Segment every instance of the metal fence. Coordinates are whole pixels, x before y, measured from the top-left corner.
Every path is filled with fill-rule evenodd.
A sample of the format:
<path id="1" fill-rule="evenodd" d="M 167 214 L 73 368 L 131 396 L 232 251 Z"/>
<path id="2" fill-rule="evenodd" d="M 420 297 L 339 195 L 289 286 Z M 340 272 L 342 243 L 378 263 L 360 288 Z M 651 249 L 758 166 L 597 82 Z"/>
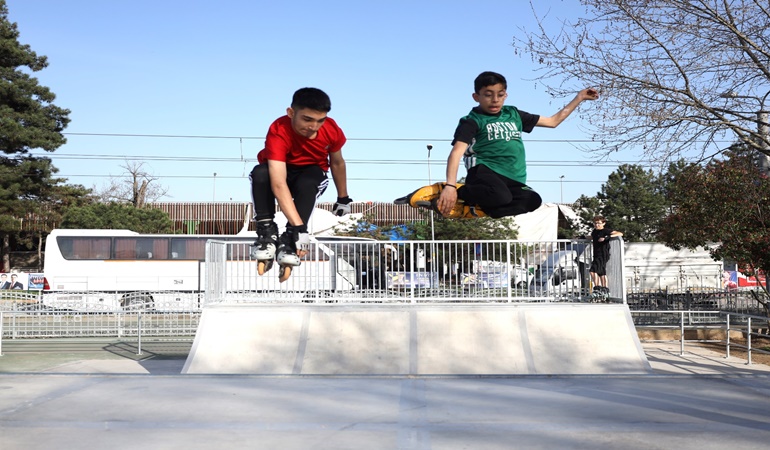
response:
<path id="1" fill-rule="evenodd" d="M 611 297 L 607 300 L 592 298 L 589 271 L 592 254 L 590 240 L 535 241 L 376 241 L 361 239 L 330 237 L 315 241 L 288 281 L 280 284 L 276 267 L 261 276 L 257 273 L 257 262 L 250 255 L 251 241 L 208 241 L 205 268 L 201 275 L 204 292 L 142 292 L 141 297 L 147 301 L 119 305 L 102 302 L 105 292 L 59 292 L 54 295 L 38 292 L 0 291 L 0 338 L 65 337 L 122 337 L 143 336 L 194 337 L 203 306 L 212 302 L 398 303 L 446 302 L 467 304 L 527 302 L 605 302 L 627 303 L 638 326 L 677 326 L 678 316 L 659 313 L 686 310 L 693 325 L 712 326 L 708 322 L 709 312 L 718 311 L 760 315 L 765 314 L 754 299 L 745 293 L 710 287 L 691 286 L 685 289 L 625 292 L 622 265 L 622 240 L 613 239 L 608 271 Z"/>
<path id="2" fill-rule="evenodd" d="M 191 336 L 195 334 L 200 316 L 200 312 L 178 313 L 128 312 L 60 312 L 56 311 L 36 312 L 0 311 L 3 335 L 11 339 L 30 337 L 135 337 L 141 335 L 148 337 L 183 336 Z"/>
<path id="3" fill-rule="evenodd" d="M 300 265 L 294 269 L 290 278 L 281 284 L 278 279 L 278 271 L 275 267 L 263 275 L 258 275 L 258 263 L 249 254 L 250 242 L 207 241 L 206 302 L 316 301 L 354 302 L 365 301 L 391 302 L 540 302 L 589 301 L 590 281 L 588 270 L 592 256 L 590 241 L 566 240 L 543 242 L 499 241 L 398 241 L 344 240 L 327 238 L 311 244 Z M 618 288 L 615 301 L 622 301 L 622 293 Z"/>
<path id="4" fill-rule="evenodd" d="M 678 339 L 672 339 L 669 335 L 664 339 L 651 339 L 641 338 L 642 342 L 678 340 L 680 345 L 680 354 L 684 354 L 686 343 L 717 343 L 725 346 L 725 357 L 730 357 L 731 349 L 741 349 L 746 351 L 747 364 L 752 364 L 752 353 L 770 354 L 770 348 L 766 347 L 769 339 L 770 319 L 765 315 L 747 314 L 727 311 L 687 310 L 676 310 L 664 311 L 631 311 L 637 331 L 642 330 L 669 330 L 677 332 Z M 736 333 L 744 338 L 738 343 L 732 336 Z M 764 340 L 764 344 L 755 344 L 758 339 Z M 688 338 L 688 332 L 693 332 L 692 337 Z M 707 333 L 714 330 L 717 334 Z"/>

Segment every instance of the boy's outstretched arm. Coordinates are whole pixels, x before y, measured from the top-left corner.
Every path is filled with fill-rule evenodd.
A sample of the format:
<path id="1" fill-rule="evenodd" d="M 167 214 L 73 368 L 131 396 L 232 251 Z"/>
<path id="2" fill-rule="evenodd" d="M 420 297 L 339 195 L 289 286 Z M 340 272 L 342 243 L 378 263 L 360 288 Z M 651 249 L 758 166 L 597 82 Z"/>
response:
<path id="1" fill-rule="evenodd" d="M 554 128 L 560 124 L 585 100 L 595 100 L 599 98 L 599 92 L 593 88 L 588 88 L 579 92 L 567 105 L 554 115 L 549 117 L 540 116 L 536 126 Z"/>

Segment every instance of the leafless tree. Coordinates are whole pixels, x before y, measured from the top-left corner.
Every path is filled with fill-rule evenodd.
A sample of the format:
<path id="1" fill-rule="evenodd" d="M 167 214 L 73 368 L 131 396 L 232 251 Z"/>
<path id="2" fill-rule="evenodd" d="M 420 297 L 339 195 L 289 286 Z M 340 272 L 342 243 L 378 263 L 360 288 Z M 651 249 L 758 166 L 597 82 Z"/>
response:
<path id="1" fill-rule="evenodd" d="M 125 171 L 123 175 L 116 177 L 111 177 L 105 186 L 101 188 L 93 187 L 94 194 L 101 202 L 108 202 L 129 203 L 138 208 L 142 208 L 146 203 L 155 201 L 167 195 L 169 188 L 155 183 L 158 178 L 153 176 L 143 168 L 146 163 L 137 161 L 126 161 L 125 164 L 120 166 Z"/>
<path id="2" fill-rule="evenodd" d="M 594 85 L 601 90 L 603 99 L 581 108 L 581 112 L 601 146 L 591 148 L 602 157 L 623 149 L 639 149 L 651 160 L 666 161 L 685 156 L 705 159 L 718 154 L 730 145 L 720 140 L 736 138 L 752 148 L 770 157 L 770 148 L 766 101 L 770 95 L 770 5 L 767 0 L 581 0 L 586 17 L 558 20 L 555 29 L 551 17 L 559 14 L 552 11 L 538 13 L 535 1 L 530 3 L 536 19 L 534 27 L 515 39 L 514 46 L 524 49 L 540 66 L 537 79 L 555 97 L 572 96 L 577 89 Z"/>

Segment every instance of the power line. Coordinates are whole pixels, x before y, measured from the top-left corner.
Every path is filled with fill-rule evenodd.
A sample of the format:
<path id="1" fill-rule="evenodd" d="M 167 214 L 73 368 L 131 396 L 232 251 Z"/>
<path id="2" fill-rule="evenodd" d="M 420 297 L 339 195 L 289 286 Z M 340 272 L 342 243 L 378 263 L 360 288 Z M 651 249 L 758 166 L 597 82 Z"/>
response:
<path id="1" fill-rule="evenodd" d="M 239 136 L 217 135 L 184 135 L 162 134 L 143 134 L 121 133 L 102 133 L 80 132 L 65 132 L 61 135 L 70 136 L 97 137 L 149 138 L 176 139 L 228 139 L 251 140 L 264 140 L 265 136 Z M 392 142 L 451 142 L 453 139 L 441 138 L 360 138 L 348 137 L 347 141 L 369 141 Z M 552 143 L 608 143 L 623 142 L 623 139 L 603 139 L 599 140 L 591 139 L 547 139 L 527 138 L 525 142 Z M 696 142 L 733 143 L 733 140 L 695 141 L 686 140 L 680 142 Z M 678 142 L 675 139 L 670 142 Z"/>
<path id="2" fill-rule="evenodd" d="M 210 175 L 152 175 L 151 178 L 188 179 L 232 179 L 241 180 L 248 179 L 248 176 L 229 176 L 218 174 L 216 176 Z M 347 181 L 376 181 L 419 182 L 424 182 L 426 178 L 395 178 L 347 177 Z M 57 174 L 56 177 L 61 178 L 79 177 L 84 178 L 103 178 L 109 175 L 83 174 Z M 562 182 L 566 183 L 603 183 L 608 180 L 570 180 Z M 547 183 L 558 183 L 562 181 L 558 180 L 528 180 L 528 182 Z M 108 177 L 117 178 L 131 178 L 131 174 L 110 176 Z"/>
<path id="3" fill-rule="evenodd" d="M 256 158 L 241 158 L 215 157 L 207 156 L 203 157 L 183 156 L 132 155 L 83 154 L 42 154 L 30 153 L 34 156 L 65 160 L 136 160 L 159 161 L 202 162 L 256 163 Z M 601 162 L 570 160 L 528 160 L 528 166 L 562 167 L 583 166 L 606 167 L 614 167 L 620 164 L 634 164 L 646 166 L 652 166 L 656 164 L 636 161 L 609 161 Z M 423 159 L 409 160 L 363 160 L 346 158 L 346 163 L 351 164 L 392 165 L 435 165 L 442 166 L 447 163 L 443 160 L 428 161 Z"/>

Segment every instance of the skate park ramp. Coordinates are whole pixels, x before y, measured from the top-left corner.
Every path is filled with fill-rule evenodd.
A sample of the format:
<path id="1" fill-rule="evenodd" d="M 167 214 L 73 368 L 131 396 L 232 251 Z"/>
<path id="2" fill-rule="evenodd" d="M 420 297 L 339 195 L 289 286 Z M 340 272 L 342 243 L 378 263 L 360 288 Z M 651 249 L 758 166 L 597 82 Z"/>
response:
<path id="1" fill-rule="evenodd" d="M 517 304 L 453 305 L 449 304 L 354 304 L 239 304 L 235 305 L 215 305 L 204 308 L 192 348 L 183 369 L 182 374 L 324 375 L 527 375 L 593 374 L 639 374 L 652 372 L 635 331 L 627 305 Z"/>

